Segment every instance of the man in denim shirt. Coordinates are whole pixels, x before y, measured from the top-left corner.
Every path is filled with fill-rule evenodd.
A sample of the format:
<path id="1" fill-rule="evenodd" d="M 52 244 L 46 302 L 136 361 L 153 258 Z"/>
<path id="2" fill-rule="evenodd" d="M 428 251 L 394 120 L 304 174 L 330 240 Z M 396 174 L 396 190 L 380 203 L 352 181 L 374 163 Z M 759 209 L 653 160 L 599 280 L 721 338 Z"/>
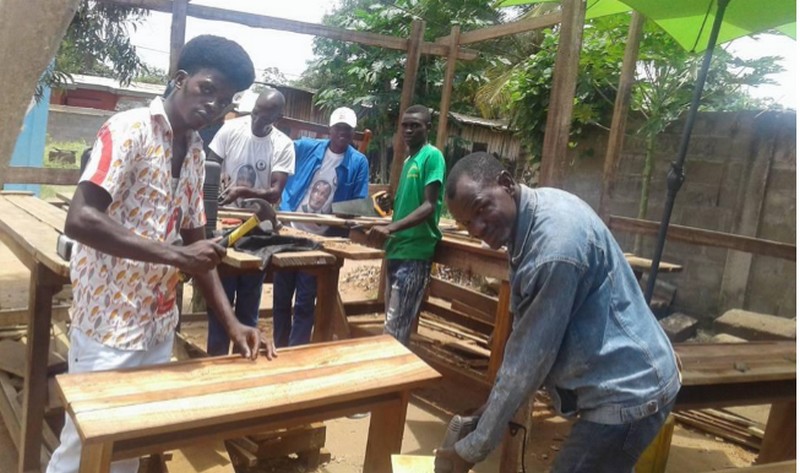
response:
<path id="1" fill-rule="evenodd" d="M 671 409 L 680 386 L 678 367 L 672 346 L 646 304 L 633 273 L 611 233 L 588 205 L 570 193 L 548 188 L 534 189 L 518 184 L 497 160 L 485 153 L 474 153 L 460 160 L 452 169 L 446 185 L 446 197 L 452 216 L 472 234 L 496 250 L 507 245 L 509 257 L 513 330 L 506 346 L 504 360 L 476 430 L 455 444 L 455 448 L 437 451 L 437 455 L 452 459 L 456 472 L 466 472 L 471 465 L 484 459 L 499 443 L 515 411 L 539 388 L 545 387 L 559 413 L 579 417 L 554 464 L 552 472 L 631 472 L 639 456 L 658 432 Z"/>

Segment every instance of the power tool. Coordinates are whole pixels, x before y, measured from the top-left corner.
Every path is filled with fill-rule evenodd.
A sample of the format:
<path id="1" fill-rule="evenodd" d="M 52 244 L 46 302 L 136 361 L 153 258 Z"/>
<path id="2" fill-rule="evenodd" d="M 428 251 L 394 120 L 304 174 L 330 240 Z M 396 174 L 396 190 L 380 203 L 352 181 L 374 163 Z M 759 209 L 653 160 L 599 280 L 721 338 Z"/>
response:
<path id="1" fill-rule="evenodd" d="M 480 416 L 465 416 L 455 415 L 449 422 L 441 448 L 453 448 L 456 443 L 476 429 Z M 446 458 L 436 457 L 434 461 L 434 473 L 450 473 L 453 469 L 452 461 Z"/>

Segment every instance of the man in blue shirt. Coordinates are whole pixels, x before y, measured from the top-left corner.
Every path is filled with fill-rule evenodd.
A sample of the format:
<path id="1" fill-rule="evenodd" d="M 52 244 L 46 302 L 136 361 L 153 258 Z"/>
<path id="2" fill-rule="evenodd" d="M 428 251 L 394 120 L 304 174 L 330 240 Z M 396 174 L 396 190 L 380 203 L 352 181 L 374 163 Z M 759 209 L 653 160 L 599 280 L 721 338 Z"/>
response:
<path id="1" fill-rule="evenodd" d="M 295 174 L 289 177 L 283 192 L 279 210 L 316 213 L 331 213 L 332 203 L 342 201 L 364 198 L 368 196 L 369 174 L 367 157 L 351 146 L 357 121 L 355 112 L 347 107 L 335 109 L 330 118 L 330 139 L 302 139 L 295 141 Z M 302 272 L 279 272 L 274 275 L 273 286 L 273 333 L 276 347 L 301 345 L 309 342 L 313 325 L 316 294 L 316 277 Z M 329 227 L 321 225 L 293 223 L 295 228 L 321 235 L 329 232 Z M 292 300 L 295 296 L 294 315 L 292 317 Z"/>
<path id="2" fill-rule="evenodd" d="M 473 153 L 455 164 L 446 182 L 446 199 L 453 218 L 495 250 L 507 245 L 509 257 L 513 329 L 504 353 L 504 359 L 475 431 L 457 442 L 454 449 L 442 449 L 436 454 L 454 461 L 454 472 L 466 472 L 471 465 L 484 459 L 499 443 L 517 408 L 540 388 L 546 389 L 559 414 L 578 417 L 553 466 L 552 472 L 631 472 L 639 456 L 657 434 L 673 405 L 680 386 L 678 365 L 670 343 L 646 304 L 634 275 L 614 237 L 590 207 L 572 194 L 549 188 L 532 189 L 517 183 L 496 159 L 485 153 Z"/>

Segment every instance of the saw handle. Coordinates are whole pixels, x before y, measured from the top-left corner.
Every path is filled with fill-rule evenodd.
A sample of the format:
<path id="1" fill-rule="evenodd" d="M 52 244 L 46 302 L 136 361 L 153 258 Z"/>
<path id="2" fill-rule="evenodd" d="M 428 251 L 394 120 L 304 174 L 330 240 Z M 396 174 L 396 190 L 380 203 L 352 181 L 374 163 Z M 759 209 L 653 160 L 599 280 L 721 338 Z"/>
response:
<path id="1" fill-rule="evenodd" d="M 391 197 L 387 191 L 379 191 L 374 194 L 371 197 L 373 204 L 374 209 L 378 215 L 382 217 L 386 217 L 390 216 L 392 212 L 391 205 Z"/>

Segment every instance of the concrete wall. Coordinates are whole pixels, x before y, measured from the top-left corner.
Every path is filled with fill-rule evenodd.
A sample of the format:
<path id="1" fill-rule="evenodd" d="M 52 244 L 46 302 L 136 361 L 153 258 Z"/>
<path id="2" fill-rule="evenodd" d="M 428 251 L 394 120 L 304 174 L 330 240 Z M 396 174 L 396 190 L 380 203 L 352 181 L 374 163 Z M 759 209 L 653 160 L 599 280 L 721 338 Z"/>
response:
<path id="1" fill-rule="evenodd" d="M 672 223 L 791 243 L 796 241 L 796 113 L 741 112 L 737 113 L 703 113 L 697 118 L 686 162 L 686 180 L 678 195 L 672 217 Z M 678 289 L 673 308 L 699 317 L 707 321 L 734 307 L 788 317 L 795 317 L 795 262 L 710 247 L 668 242 L 662 260 L 684 265 L 684 272 L 671 275 L 661 275 L 660 279 L 676 285 Z M 582 136 L 577 148 L 571 152 L 572 163 L 565 187 L 597 208 L 602 185 L 602 171 L 607 135 L 605 131 L 597 130 Z M 637 123 L 634 118 L 630 122 L 611 208 L 612 214 L 633 217 L 637 215 L 644 155 L 644 140 L 636 135 Z M 675 159 L 683 123 L 677 123 L 658 138 L 647 219 L 661 220 L 666 192 L 666 175 L 670 162 Z M 625 252 L 633 248 L 634 235 L 618 233 L 617 238 Z M 641 256 L 652 257 L 655 238 L 644 237 Z"/>
<path id="2" fill-rule="evenodd" d="M 83 139 L 90 147 L 94 142 L 98 131 L 108 118 L 116 112 L 58 105 L 51 105 L 47 130 L 48 141 L 72 141 Z"/>

